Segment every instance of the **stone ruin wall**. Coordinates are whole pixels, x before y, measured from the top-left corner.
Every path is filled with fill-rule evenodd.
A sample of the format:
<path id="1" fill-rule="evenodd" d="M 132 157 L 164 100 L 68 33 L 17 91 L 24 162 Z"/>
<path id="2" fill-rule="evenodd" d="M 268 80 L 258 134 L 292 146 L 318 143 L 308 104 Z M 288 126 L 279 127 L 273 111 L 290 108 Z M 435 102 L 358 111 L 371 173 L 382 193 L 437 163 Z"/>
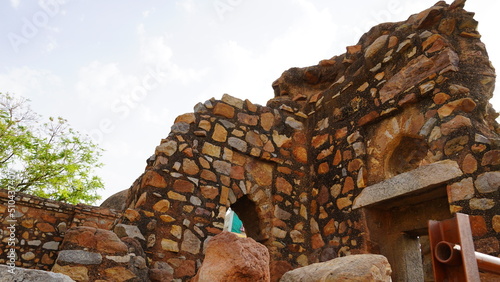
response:
<path id="1" fill-rule="evenodd" d="M 57 258 L 60 246 L 65 237 L 66 232 L 71 228 L 79 226 L 85 226 L 102 229 L 109 230 L 117 223 L 121 216 L 121 212 L 108 209 L 80 204 L 74 205 L 64 203 L 21 193 L 16 193 L 15 202 L 15 215 L 16 251 L 18 255 L 15 263 L 19 267 L 46 270 L 51 270 Z M 2 229 L 0 229 L 1 246 L 0 251 L 0 265 L 6 265 L 9 260 L 6 256 L 8 252 L 8 240 L 11 232 L 6 228 L 12 223 L 9 209 L 9 195 L 8 190 L 0 189 L 0 222 L 2 222 Z"/>
<path id="2" fill-rule="evenodd" d="M 203 249 L 210 238 L 221 232 L 225 213 L 230 205 L 240 216 L 249 236 L 265 245 L 271 253 L 271 273 L 276 279 L 287 270 L 340 256 L 361 253 L 384 253 L 384 231 L 371 224 L 387 214 L 389 208 L 401 211 L 414 206 L 421 210 L 444 197 L 446 211 L 429 209 L 425 219 L 450 216 L 457 212 L 469 213 L 477 251 L 499 256 L 500 206 L 498 202 L 500 177 L 500 130 L 495 120 L 496 114 L 488 102 L 493 92 L 495 75 L 477 31 L 473 14 L 463 10 L 463 0 L 448 5 L 441 1 L 433 7 L 402 22 L 377 25 L 363 36 L 357 45 L 347 47 L 347 52 L 310 67 L 289 69 L 274 83 L 275 97 L 264 107 L 226 95 L 195 106 L 195 111 L 177 118 L 168 137 L 161 142 L 148 162 L 145 172 L 131 187 L 121 224 L 136 226 L 140 233 L 136 239 L 149 268 L 156 273 L 173 272 L 173 277 L 184 279 L 194 276 L 203 260 Z M 406 195 L 397 207 L 394 199 L 378 202 L 366 200 L 381 185 L 406 180 L 412 183 L 427 177 L 430 184 L 423 184 L 418 195 Z M 384 227 L 419 232 L 421 225 L 401 226 L 395 220 Z M 55 264 L 61 273 L 82 265 L 66 260 Z M 84 249 L 72 236 L 59 250 Z M 102 266 L 98 265 L 84 273 L 106 277 Z"/>

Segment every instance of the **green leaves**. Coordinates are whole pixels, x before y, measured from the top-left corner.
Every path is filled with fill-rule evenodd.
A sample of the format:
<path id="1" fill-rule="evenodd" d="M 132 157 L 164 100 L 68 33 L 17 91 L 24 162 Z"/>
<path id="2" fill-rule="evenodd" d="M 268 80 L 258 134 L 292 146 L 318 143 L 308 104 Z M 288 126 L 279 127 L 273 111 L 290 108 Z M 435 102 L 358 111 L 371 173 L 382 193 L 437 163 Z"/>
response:
<path id="1" fill-rule="evenodd" d="M 39 116 L 32 112 L 27 104 L 28 100 L 14 97 L 8 94 L 0 93 L 0 187 L 13 189 L 38 196 L 75 204 L 80 203 L 91 204 L 100 198 L 96 191 L 104 187 L 101 179 L 94 175 L 94 169 L 103 166 L 99 161 L 102 151 L 87 136 L 83 136 L 69 127 L 67 120 L 60 118 L 49 118 L 48 122 L 41 124 Z"/>

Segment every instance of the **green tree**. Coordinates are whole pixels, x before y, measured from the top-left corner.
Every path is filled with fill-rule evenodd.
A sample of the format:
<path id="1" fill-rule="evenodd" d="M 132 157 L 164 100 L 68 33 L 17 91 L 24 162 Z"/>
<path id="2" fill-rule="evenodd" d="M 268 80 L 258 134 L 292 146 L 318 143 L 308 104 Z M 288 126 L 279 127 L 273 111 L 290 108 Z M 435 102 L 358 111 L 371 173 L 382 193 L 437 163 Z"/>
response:
<path id="1" fill-rule="evenodd" d="M 87 137 L 73 130 L 65 119 L 59 118 L 49 118 L 48 122 L 41 122 L 41 117 L 32 111 L 28 104 L 29 100 L 6 94 L 0 93 L 0 187 L 73 204 L 81 203 L 90 204 L 101 198 L 96 192 L 104 186 L 102 180 L 94 174 L 94 169 L 102 166 L 99 160 L 102 150 Z"/>

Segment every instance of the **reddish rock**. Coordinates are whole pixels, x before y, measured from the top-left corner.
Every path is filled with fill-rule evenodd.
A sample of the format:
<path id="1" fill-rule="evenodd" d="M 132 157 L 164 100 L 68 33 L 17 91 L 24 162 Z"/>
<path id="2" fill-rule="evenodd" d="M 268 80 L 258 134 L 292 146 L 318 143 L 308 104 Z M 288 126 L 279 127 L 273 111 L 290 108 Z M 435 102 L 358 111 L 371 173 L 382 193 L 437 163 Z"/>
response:
<path id="1" fill-rule="evenodd" d="M 325 163 L 321 163 L 318 167 L 318 174 L 325 174 L 329 172 L 329 166 L 327 162 L 323 162 Z"/>
<path id="2" fill-rule="evenodd" d="M 219 191 L 216 187 L 210 186 L 202 186 L 200 187 L 202 195 L 206 198 L 211 199 L 215 199 L 216 195 L 217 197 L 219 193 Z"/>
<path id="3" fill-rule="evenodd" d="M 181 260 L 180 264 L 178 266 L 175 270 L 174 275 L 175 278 L 191 277 L 196 274 L 196 262 L 191 260 Z"/>
<path id="4" fill-rule="evenodd" d="M 311 245 L 312 249 L 317 249 L 323 247 L 325 244 L 322 237 L 320 233 L 318 233 L 311 236 Z"/>
<path id="5" fill-rule="evenodd" d="M 145 172 L 145 173 L 142 177 L 141 187 L 147 186 L 151 186 L 159 188 L 165 188 L 167 187 L 167 183 L 163 176 L 154 171 L 149 170 Z"/>
<path id="6" fill-rule="evenodd" d="M 232 165 L 230 174 L 231 178 L 239 180 L 243 180 L 244 179 L 244 175 L 245 171 L 243 167 L 241 166 L 233 166 Z"/>
<path id="7" fill-rule="evenodd" d="M 149 272 L 149 279 L 153 282 L 173 281 L 173 275 L 169 270 L 165 269 L 150 269 Z"/>
<path id="8" fill-rule="evenodd" d="M 462 163 L 462 169 L 464 173 L 474 173 L 477 169 L 477 161 L 472 154 L 467 154 L 464 159 Z"/>
<path id="9" fill-rule="evenodd" d="M 194 123 L 196 119 L 194 113 L 187 113 L 179 116 L 175 119 L 174 123 L 184 122 L 190 124 L 190 123 Z"/>
<path id="10" fill-rule="evenodd" d="M 334 159 L 332 163 L 332 164 L 336 166 L 337 165 L 342 161 L 342 155 L 340 151 L 341 150 L 337 150 L 335 154 Z"/>
<path id="11" fill-rule="evenodd" d="M 334 233 L 335 233 L 336 229 L 335 225 L 335 221 L 334 219 L 330 219 L 330 220 L 325 226 L 323 229 L 323 232 L 324 236 L 328 236 Z"/>
<path id="12" fill-rule="evenodd" d="M 358 126 L 362 126 L 372 121 L 378 117 L 379 117 L 379 113 L 376 111 L 372 111 L 364 116 L 358 120 Z"/>
<path id="13" fill-rule="evenodd" d="M 440 105 L 446 102 L 450 97 L 448 94 L 441 92 L 440 92 L 436 94 L 433 99 L 434 103 Z"/>
<path id="14" fill-rule="evenodd" d="M 263 143 L 261 139 L 259 134 L 253 131 L 250 131 L 246 134 L 245 139 L 249 144 L 250 144 L 254 146 L 262 147 L 263 145 Z"/>
<path id="15" fill-rule="evenodd" d="M 296 160 L 301 163 L 307 163 L 308 157 L 307 149 L 304 147 L 295 147 L 293 150 L 293 154 Z"/>
<path id="16" fill-rule="evenodd" d="M 227 130 L 222 126 L 218 123 L 217 123 L 214 128 L 214 131 L 212 135 L 212 139 L 219 142 L 225 142 L 227 138 Z"/>
<path id="17" fill-rule="evenodd" d="M 484 235 L 488 232 L 486 224 L 484 217 L 480 216 L 469 215 L 469 220 L 470 222 L 472 235 L 475 236 L 480 237 Z"/>
<path id="18" fill-rule="evenodd" d="M 183 170 L 186 174 L 190 175 L 194 175 L 198 173 L 199 171 L 199 167 L 197 166 L 195 161 L 191 159 L 185 158 L 183 161 Z"/>
<path id="19" fill-rule="evenodd" d="M 270 266 L 270 270 L 271 282 L 278 282 L 283 275 L 285 273 L 293 269 L 292 265 L 289 262 L 285 261 L 271 261 Z"/>
<path id="20" fill-rule="evenodd" d="M 273 166 L 267 163 L 255 161 L 254 161 L 247 163 L 245 167 L 248 173 L 251 175 L 258 185 L 263 186 L 267 186 L 272 184 L 273 168 Z"/>
<path id="21" fill-rule="evenodd" d="M 246 114 L 244 113 L 238 113 L 237 118 L 238 116 L 238 121 L 242 123 L 247 125 L 251 125 L 253 126 L 257 125 L 258 121 L 258 116 Z"/>
<path id="22" fill-rule="evenodd" d="M 205 281 L 247 281 L 251 282 L 264 281 L 270 281 L 269 257 L 269 253 L 266 247 L 256 242 L 250 238 L 242 238 L 231 232 L 222 232 L 211 239 L 208 243 L 205 258 L 202 265 L 193 279 L 192 282 Z"/>
<path id="23" fill-rule="evenodd" d="M 87 249 L 95 250 L 102 253 L 113 254 L 119 253 L 124 254 L 127 252 L 128 248 L 118 237 L 113 231 L 81 226 L 79 227 L 74 227 L 68 230 L 65 236 L 61 249 L 75 250 L 89 248 Z"/>
<path id="24" fill-rule="evenodd" d="M 322 145 L 328 140 L 329 134 L 321 134 L 323 135 L 318 135 L 313 137 L 311 143 L 311 145 L 315 148 L 317 148 Z"/>
<path id="25" fill-rule="evenodd" d="M 274 123 L 274 115 L 271 113 L 263 113 L 262 115 L 261 113 L 260 120 L 261 126 L 265 131 L 269 131 L 272 127 Z"/>
<path id="26" fill-rule="evenodd" d="M 215 115 L 219 115 L 228 118 L 233 118 L 234 116 L 234 112 L 235 112 L 234 108 L 227 104 L 220 102 L 216 104 L 213 110 L 213 112 Z"/>
<path id="27" fill-rule="evenodd" d="M 167 200 L 164 199 L 157 202 L 153 205 L 153 210 L 154 210 L 160 213 L 164 213 L 167 212 L 170 207 L 170 202 Z"/>
<path id="28" fill-rule="evenodd" d="M 403 91 L 419 83 L 432 74 L 440 71 L 449 66 L 457 67 L 459 59 L 457 54 L 449 48 L 430 58 L 428 58 L 424 55 L 421 55 L 411 61 L 397 73 L 386 82 L 379 92 L 381 102 L 384 103 L 395 97 Z"/>
<path id="29" fill-rule="evenodd" d="M 192 193 L 194 190 L 194 184 L 191 182 L 186 180 L 180 179 L 179 179 L 174 182 L 173 189 L 177 191 L 178 192 L 183 192 Z"/>
<path id="30" fill-rule="evenodd" d="M 500 250 L 500 245 L 499 240 L 495 237 L 490 237 L 482 239 L 481 239 L 474 241 L 475 251 L 491 255 L 499 252 Z"/>
<path id="31" fill-rule="evenodd" d="M 499 165 L 500 163 L 500 150 L 492 150 L 487 152 L 486 152 L 483 157 L 481 163 L 482 166 L 493 165 Z"/>
<path id="32" fill-rule="evenodd" d="M 470 119 L 460 115 L 458 115 L 451 120 L 441 125 L 441 133 L 444 135 L 448 135 L 463 127 L 471 127 L 472 125 Z"/>
<path id="33" fill-rule="evenodd" d="M 37 223 L 36 226 L 40 231 L 45 232 L 55 232 L 55 228 L 50 224 L 46 223 L 41 222 L 43 223 Z"/>
<path id="34" fill-rule="evenodd" d="M 347 193 L 353 190 L 354 188 L 354 181 L 352 177 L 346 177 L 344 183 L 342 191 L 342 193 Z"/>
<path id="35" fill-rule="evenodd" d="M 202 179 L 208 180 L 210 181 L 217 182 L 217 177 L 215 173 L 209 170 L 203 169 L 200 175 Z"/>
<path id="36" fill-rule="evenodd" d="M 276 188 L 278 192 L 284 193 L 288 195 L 291 195 L 292 191 L 293 188 L 291 184 L 283 178 L 281 177 L 277 177 L 276 180 Z"/>

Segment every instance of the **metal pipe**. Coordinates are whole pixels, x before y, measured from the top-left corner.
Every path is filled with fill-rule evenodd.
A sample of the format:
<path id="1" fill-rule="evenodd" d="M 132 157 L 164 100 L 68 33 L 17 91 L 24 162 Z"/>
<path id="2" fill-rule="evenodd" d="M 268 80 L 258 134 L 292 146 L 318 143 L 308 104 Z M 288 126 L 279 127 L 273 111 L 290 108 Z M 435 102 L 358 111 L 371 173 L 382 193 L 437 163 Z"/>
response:
<path id="1" fill-rule="evenodd" d="M 451 265 L 460 265 L 462 260 L 461 255 L 461 249 L 459 245 L 444 241 L 440 241 L 436 246 L 434 255 L 438 261 L 444 264 Z M 485 271 L 500 274 L 500 258 L 484 254 L 479 252 L 475 252 L 475 256 L 479 269 Z"/>
<path id="2" fill-rule="evenodd" d="M 462 262 L 462 258 L 460 250 L 459 250 L 453 247 L 456 245 L 445 241 L 440 241 L 440 242 L 436 244 L 435 255 L 436 259 L 441 263 L 454 266 L 456 265 L 460 265 Z"/>

